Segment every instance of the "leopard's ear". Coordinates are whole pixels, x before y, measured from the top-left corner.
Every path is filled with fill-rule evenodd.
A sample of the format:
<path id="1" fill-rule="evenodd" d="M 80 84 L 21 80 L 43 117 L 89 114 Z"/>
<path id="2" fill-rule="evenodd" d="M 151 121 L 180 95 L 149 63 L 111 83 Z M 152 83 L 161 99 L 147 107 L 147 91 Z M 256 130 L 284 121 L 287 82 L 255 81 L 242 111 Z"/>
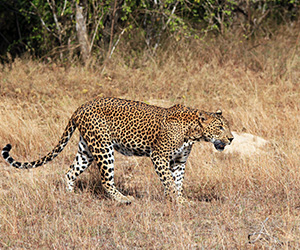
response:
<path id="1" fill-rule="evenodd" d="M 222 110 L 217 110 L 216 113 L 218 115 L 222 115 Z"/>

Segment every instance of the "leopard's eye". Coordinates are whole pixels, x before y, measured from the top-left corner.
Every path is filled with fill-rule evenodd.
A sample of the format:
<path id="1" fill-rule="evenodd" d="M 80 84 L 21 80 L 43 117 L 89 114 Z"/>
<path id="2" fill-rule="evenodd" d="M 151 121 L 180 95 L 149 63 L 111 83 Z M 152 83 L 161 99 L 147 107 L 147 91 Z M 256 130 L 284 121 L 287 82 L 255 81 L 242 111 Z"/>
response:
<path id="1" fill-rule="evenodd" d="M 219 126 L 219 129 L 223 131 L 224 129 L 224 127 L 223 126 Z"/>

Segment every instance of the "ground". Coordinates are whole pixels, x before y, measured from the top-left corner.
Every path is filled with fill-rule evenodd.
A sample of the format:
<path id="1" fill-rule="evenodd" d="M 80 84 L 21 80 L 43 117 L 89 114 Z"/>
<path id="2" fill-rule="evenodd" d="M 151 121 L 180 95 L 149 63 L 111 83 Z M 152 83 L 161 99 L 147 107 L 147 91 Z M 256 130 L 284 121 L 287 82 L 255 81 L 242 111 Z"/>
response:
<path id="1" fill-rule="evenodd" d="M 257 41 L 260 46 L 253 47 L 237 41 L 233 44 L 200 44 L 193 46 L 182 44 L 170 53 L 159 55 L 160 61 L 144 60 L 130 64 L 117 56 L 107 63 L 105 69 L 97 65 L 89 67 L 76 66 L 67 68 L 57 64 L 50 65 L 24 58 L 15 60 L 10 66 L 3 66 L 0 71 L 0 147 L 10 142 L 13 146 L 12 156 L 21 161 L 34 160 L 48 152 L 57 142 L 70 116 L 80 104 L 98 95 L 120 97 L 142 101 L 168 107 L 177 103 L 209 111 L 223 110 L 234 131 L 239 134 L 248 133 L 265 139 L 269 142 L 261 148 L 262 154 L 244 155 L 238 152 L 217 152 L 211 144 L 203 142 L 195 145 L 188 160 L 184 185 L 185 195 L 193 202 L 188 206 L 180 206 L 165 200 L 160 182 L 148 158 L 126 157 L 116 153 L 116 186 L 124 193 L 134 196 L 135 200 L 130 206 L 121 205 L 106 197 L 100 185 L 99 173 L 95 165 L 81 175 L 75 187 L 76 192 L 72 194 L 65 192 L 64 176 L 76 153 L 78 134 L 74 136 L 64 151 L 52 162 L 40 168 L 31 170 L 15 170 L 0 159 L 0 248 L 6 248 L 121 248 L 187 249 L 238 248 L 300 248 L 300 182 L 299 101 L 300 97 L 299 74 L 300 60 L 296 28 L 285 27 L 283 32 L 269 40 Z M 225 54 L 224 46 L 231 48 Z"/>

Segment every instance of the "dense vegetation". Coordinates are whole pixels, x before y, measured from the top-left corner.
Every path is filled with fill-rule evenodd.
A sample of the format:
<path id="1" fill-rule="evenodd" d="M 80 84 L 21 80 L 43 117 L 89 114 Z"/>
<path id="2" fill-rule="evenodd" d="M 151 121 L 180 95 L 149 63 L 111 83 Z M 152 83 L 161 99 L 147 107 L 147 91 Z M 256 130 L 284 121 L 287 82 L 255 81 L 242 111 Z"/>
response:
<path id="1" fill-rule="evenodd" d="M 84 62 L 92 57 L 101 61 L 110 58 L 120 41 L 127 43 L 128 49 L 136 54 L 145 49 L 154 54 L 158 48 L 173 41 L 175 43 L 182 39 L 200 39 L 209 34 L 218 34 L 225 35 L 238 30 L 243 39 L 250 39 L 258 35 L 271 36 L 279 23 L 289 23 L 296 20 L 299 10 L 299 0 L 251 0 L 247 1 L 237 0 L 190 0 L 144 0 L 138 1 L 124 0 L 120 1 L 114 0 L 99 1 L 95 0 L 49 0 L 45 1 L 39 0 L 9 0 L 0 2 L 0 53 L 2 63 L 25 53 L 37 58 L 45 58 L 49 60 L 59 60 L 65 63 L 70 63 L 79 58 Z"/>

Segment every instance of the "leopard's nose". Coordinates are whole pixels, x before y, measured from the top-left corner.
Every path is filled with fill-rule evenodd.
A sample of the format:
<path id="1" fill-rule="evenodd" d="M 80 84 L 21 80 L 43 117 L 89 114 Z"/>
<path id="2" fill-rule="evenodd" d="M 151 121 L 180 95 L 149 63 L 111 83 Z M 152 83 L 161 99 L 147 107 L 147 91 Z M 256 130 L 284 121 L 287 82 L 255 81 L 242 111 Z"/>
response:
<path id="1" fill-rule="evenodd" d="M 230 143 L 233 141 L 234 137 L 231 137 L 227 139 L 231 142 Z"/>

